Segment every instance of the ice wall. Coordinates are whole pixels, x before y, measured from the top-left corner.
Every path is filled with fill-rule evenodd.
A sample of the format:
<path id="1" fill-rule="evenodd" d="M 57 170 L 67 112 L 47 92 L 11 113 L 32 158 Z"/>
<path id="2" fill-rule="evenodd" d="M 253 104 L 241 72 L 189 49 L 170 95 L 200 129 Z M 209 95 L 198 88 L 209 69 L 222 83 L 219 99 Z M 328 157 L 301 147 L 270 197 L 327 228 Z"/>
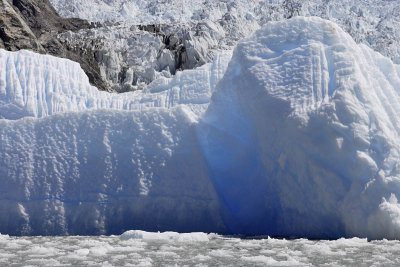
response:
<path id="1" fill-rule="evenodd" d="M 26 118 L 16 121 L 0 120 L 0 214 L 0 229 L 1 233 L 18 234 L 116 234 L 128 229 L 169 230 L 176 229 L 183 232 L 200 231 L 226 231 L 219 212 L 220 206 L 213 187 L 208 178 L 207 169 L 194 137 L 192 113 L 181 106 L 170 110 L 124 111 L 102 110 L 54 115 L 42 119 Z"/>
<path id="2" fill-rule="evenodd" d="M 236 49 L 227 71 L 218 87 L 206 114 L 197 128 L 200 142 L 211 171 L 211 179 L 225 208 L 224 218 L 232 232 L 251 233 L 267 233 L 280 236 L 298 236 L 335 238 L 340 236 L 399 237 L 398 206 L 400 174 L 399 170 L 400 82 L 399 73 L 400 67 L 365 46 L 359 46 L 335 24 L 316 18 L 296 18 L 285 22 L 270 23 L 251 38 L 240 43 Z"/>
<path id="3" fill-rule="evenodd" d="M 208 105 L 213 86 L 225 69 L 210 66 L 182 73 L 180 80 L 164 80 L 139 96 L 133 93 L 118 96 L 97 92 L 79 75 L 80 69 L 70 70 L 53 58 L 25 52 L 13 53 L 2 51 L 0 59 L 0 111 L 0 154 L 0 232 L 14 234 L 88 234 L 119 233 L 127 229 L 191 231 L 207 231 L 241 234 L 263 234 L 288 237 L 331 238 L 354 236 L 376 238 L 400 238 L 400 206 L 397 200 L 400 195 L 399 163 L 400 67 L 367 47 L 358 45 L 335 24 L 321 19 L 300 17 L 282 22 L 271 23 L 239 44 L 224 76 L 217 86 L 206 114 L 200 111 Z M 48 100 L 55 89 L 63 94 L 61 103 L 79 96 L 99 104 L 93 108 L 83 105 L 81 109 L 65 104 L 66 109 L 51 113 L 29 112 L 41 108 L 38 96 Z M 113 101 L 144 101 L 161 92 L 172 92 L 175 81 L 180 92 L 174 105 L 151 105 L 131 111 L 126 105 L 112 106 Z M 32 64 L 35 75 L 27 75 L 28 58 L 38 58 L 38 64 Z M 17 110 L 22 109 L 12 121 L 9 110 Z M 53 81 L 54 86 L 41 86 L 48 80 Z M 16 54 L 26 63 L 16 64 Z M 50 69 L 43 61 L 54 60 Z M 207 77 L 195 84 L 197 77 Z M 69 81 L 66 86 L 57 86 L 65 81 Z"/>
<path id="4" fill-rule="evenodd" d="M 0 193 L 0 232 L 14 234 L 102 234 L 121 233 L 125 230 L 136 228 L 152 230 L 209 231 L 225 229 L 219 214 L 219 205 L 213 188 L 207 177 L 206 170 L 193 133 L 193 124 L 206 108 L 216 84 L 221 79 L 231 56 L 231 52 L 222 53 L 211 63 L 196 69 L 179 73 L 171 79 L 163 78 L 156 80 L 143 91 L 120 94 L 112 94 L 99 91 L 90 85 L 87 77 L 78 64 L 71 61 L 25 51 L 11 52 L 0 50 L 0 182 L 2 186 Z"/>

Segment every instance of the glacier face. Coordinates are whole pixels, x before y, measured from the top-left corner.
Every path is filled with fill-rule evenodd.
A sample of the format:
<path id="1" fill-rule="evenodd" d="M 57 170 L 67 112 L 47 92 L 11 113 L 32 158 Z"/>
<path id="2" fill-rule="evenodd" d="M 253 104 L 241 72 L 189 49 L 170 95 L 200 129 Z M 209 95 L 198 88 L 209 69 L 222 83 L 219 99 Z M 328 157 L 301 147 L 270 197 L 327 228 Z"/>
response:
<path id="1" fill-rule="evenodd" d="M 239 44 L 225 73 L 229 53 L 200 68 L 182 72 L 173 78 L 162 78 L 148 90 L 117 95 L 100 92 L 90 86 L 78 65 L 68 61 L 23 51 L 16 53 L 0 51 L 0 112 L 0 180 L 4 186 L 0 192 L 0 208 L 5 216 L 0 217 L 0 232 L 18 234 L 103 234 L 118 233 L 128 229 L 192 231 L 328 238 L 355 236 L 375 238 L 400 238 L 399 171 L 399 109 L 400 67 L 366 46 L 357 44 L 335 24 L 321 19 L 300 17 L 285 21 L 270 23 Z"/>

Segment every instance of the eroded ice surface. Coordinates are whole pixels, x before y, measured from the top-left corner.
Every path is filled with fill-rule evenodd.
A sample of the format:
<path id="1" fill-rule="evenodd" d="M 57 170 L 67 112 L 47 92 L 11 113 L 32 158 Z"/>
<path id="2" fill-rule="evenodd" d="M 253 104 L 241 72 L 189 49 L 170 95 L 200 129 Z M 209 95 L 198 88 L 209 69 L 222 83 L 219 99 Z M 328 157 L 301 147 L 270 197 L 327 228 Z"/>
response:
<path id="1" fill-rule="evenodd" d="M 225 218 L 233 232 L 251 232 L 255 229 L 285 236 L 290 234 L 312 236 L 342 236 L 399 237 L 398 206 L 400 169 L 399 164 L 400 89 L 399 66 L 363 45 L 359 46 L 335 24 L 316 18 L 296 18 L 288 21 L 270 23 L 251 38 L 240 43 L 236 49 L 227 71 L 213 96 L 208 110 L 197 128 L 201 147 L 212 172 L 211 177 L 217 192 L 229 211 Z"/>
<path id="2" fill-rule="evenodd" d="M 13 120 L 25 117 L 43 117 L 55 114 L 76 111 L 103 109 L 126 110 L 139 110 L 156 107 L 163 108 L 170 108 L 180 104 L 184 104 L 195 113 L 199 115 L 207 108 L 212 91 L 224 73 L 231 56 L 231 51 L 225 51 L 218 54 L 212 62 L 196 69 L 178 73 L 172 78 L 160 78 L 154 81 L 143 90 L 121 94 L 114 94 L 101 91 L 90 85 L 88 78 L 80 67 L 78 63 L 50 56 L 46 56 L 27 51 L 10 52 L 0 49 L 0 118 Z"/>
<path id="3" fill-rule="evenodd" d="M 82 266 L 157 266 L 161 265 L 220 266 L 323 266 L 398 266 L 400 262 L 398 255 L 400 248 L 400 241 L 377 241 L 369 242 L 365 239 L 341 239 L 333 241 L 312 241 L 304 239 L 292 240 L 286 240 L 266 238 L 254 239 L 243 239 L 232 237 L 226 237 L 213 234 L 201 234 L 208 240 L 187 239 L 194 234 L 168 233 L 182 239 L 165 239 L 166 233 L 141 233 L 153 238 L 136 238 L 128 239 L 117 236 L 81 237 L 72 236 L 68 237 L 18 237 L 0 236 L 0 264 L 7 265 L 61 266 L 65 265 Z M 193 235 L 198 236 L 199 232 Z"/>
<path id="4" fill-rule="evenodd" d="M 67 71 L 61 67 L 60 79 L 53 78 L 58 67 L 56 58 L 52 71 L 40 71 L 41 67 L 30 66 L 38 75 L 28 75 L 23 66 L 13 69 L 16 55 L 23 61 L 38 57 L 40 62 L 50 58 L 23 52 L 16 54 L 2 52 L 1 64 L 9 68 L 0 77 L 4 118 L 15 110 L 18 120 L 0 119 L 0 183 L 0 210 L 5 216 L 0 216 L 0 232 L 16 234 L 118 234 L 127 229 L 140 229 L 150 231 L 211 232 L 318 238 L 335 238 L 339 237 L 400 238 L 400 164 L 400 128 L 399 66 L 366 46 L 358 44 L 336 24 L 317 18 L 298 17 L 290 20 L 270 23 L 237 46 L 223 78 L 217 85 L 205 114 L 194 109 L 192 105 L 207 105 L 209 92 L 199 99 L 197 90 L 213 91 L 210 85 L 217 81 L 206 70 L 218 76 L 223 73 L 222 65 L 209 65 L 203 68 L 206 83 L 194 83 L 191 90 L 185 91 L 186 82 L 180 82 L 178 100 L 183 100 L 187 91 L 189 102 L 178 101 L 179 105 L 163 105 L 131 111 L 123 105 L 117 111 L 104 96 L 92 93 L 93 87 L 83 86 L 68 92 L 70 86 L 58 86 L 64 79 L 73 81 L 79 70 Z M 61 114 L 38 113 L 44 100 L 51 98 L 53 87 L 64 93 L 54 104 L 67 102 L 80 94 L 96 103 L 106 103 L 92 110 L 84 104 L 81 109 L 65 104 Z M 197 80 L 195 70 L 181 74 Z M 166 83 L 163 91 L 174 90 Z M 41 86 L 29 86 L 31 80 Z M 119 100 L 126 96 L 113 96 Z M 49 86 L 40 85 L 44 80 Z"/>

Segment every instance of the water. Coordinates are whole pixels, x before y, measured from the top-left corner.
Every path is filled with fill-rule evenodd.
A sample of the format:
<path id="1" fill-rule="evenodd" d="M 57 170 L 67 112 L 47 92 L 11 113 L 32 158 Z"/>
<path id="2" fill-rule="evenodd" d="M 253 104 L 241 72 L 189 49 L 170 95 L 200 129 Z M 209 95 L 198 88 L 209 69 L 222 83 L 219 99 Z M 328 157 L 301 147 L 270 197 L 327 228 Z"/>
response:
<path id="1" fill-rule="evenodd" d="M 195 266 L 266 266 L 336 266 L 340 265 L 355 266 L 400 266 L 400 242 L 386 240 L 369 242 L 365 239 L 342 239 L 334 241 L 312 241 L 304 239 L 291 240 L 273 239 L 246 239 L 202 234 L 207 238 L 197 240 L 189 238 L 172 238 L 153 234 L 153 236 L 138 236 L 126 239 L 118 236 L 82 237 L 75 236 L 67 237 L 18 237 L 0 236 L 0 266 L 125 266 L 158 266 L 162 265 Z"/>

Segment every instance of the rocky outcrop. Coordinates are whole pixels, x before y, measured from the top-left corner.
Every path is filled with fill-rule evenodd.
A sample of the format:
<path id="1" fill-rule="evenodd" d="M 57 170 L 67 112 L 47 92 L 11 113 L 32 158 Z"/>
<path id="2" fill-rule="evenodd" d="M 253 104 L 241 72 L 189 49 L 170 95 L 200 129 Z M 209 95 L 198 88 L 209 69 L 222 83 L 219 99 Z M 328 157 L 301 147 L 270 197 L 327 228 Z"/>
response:
<path id="1" fill-rule="evenodd" d="M 6 0 L 0 0 L 0 48 L 11 50 L 27 49 L 31 49 L 43 52 L 43 50 L 36 37 L 29 27 L 25 21 L 14 9 L 12 5 Z"/>
<path id="2" fill-rule="evenodd" d="M 0 48 L 12 51 L 24 49 L 32 50 L 36 52 L 50 54 L 56 56 L 70 59 L 79 63 L 88 76 L 91 83 L 98 88 L 104 90 L 109 90 L 100 73 L 100 69 L 94 55 L 94 51 L 88 47 L 83 48 L 81 47 L 70 46 L 66 43 L 60 42 L 57 36 L 61 33 L 69 31 L 75 32 L 81 29 L 88 29 L 94 26 L 87 21 L 80 19 L 64 19 L 59 16 L 48 0 L 0 0 Z"/>

